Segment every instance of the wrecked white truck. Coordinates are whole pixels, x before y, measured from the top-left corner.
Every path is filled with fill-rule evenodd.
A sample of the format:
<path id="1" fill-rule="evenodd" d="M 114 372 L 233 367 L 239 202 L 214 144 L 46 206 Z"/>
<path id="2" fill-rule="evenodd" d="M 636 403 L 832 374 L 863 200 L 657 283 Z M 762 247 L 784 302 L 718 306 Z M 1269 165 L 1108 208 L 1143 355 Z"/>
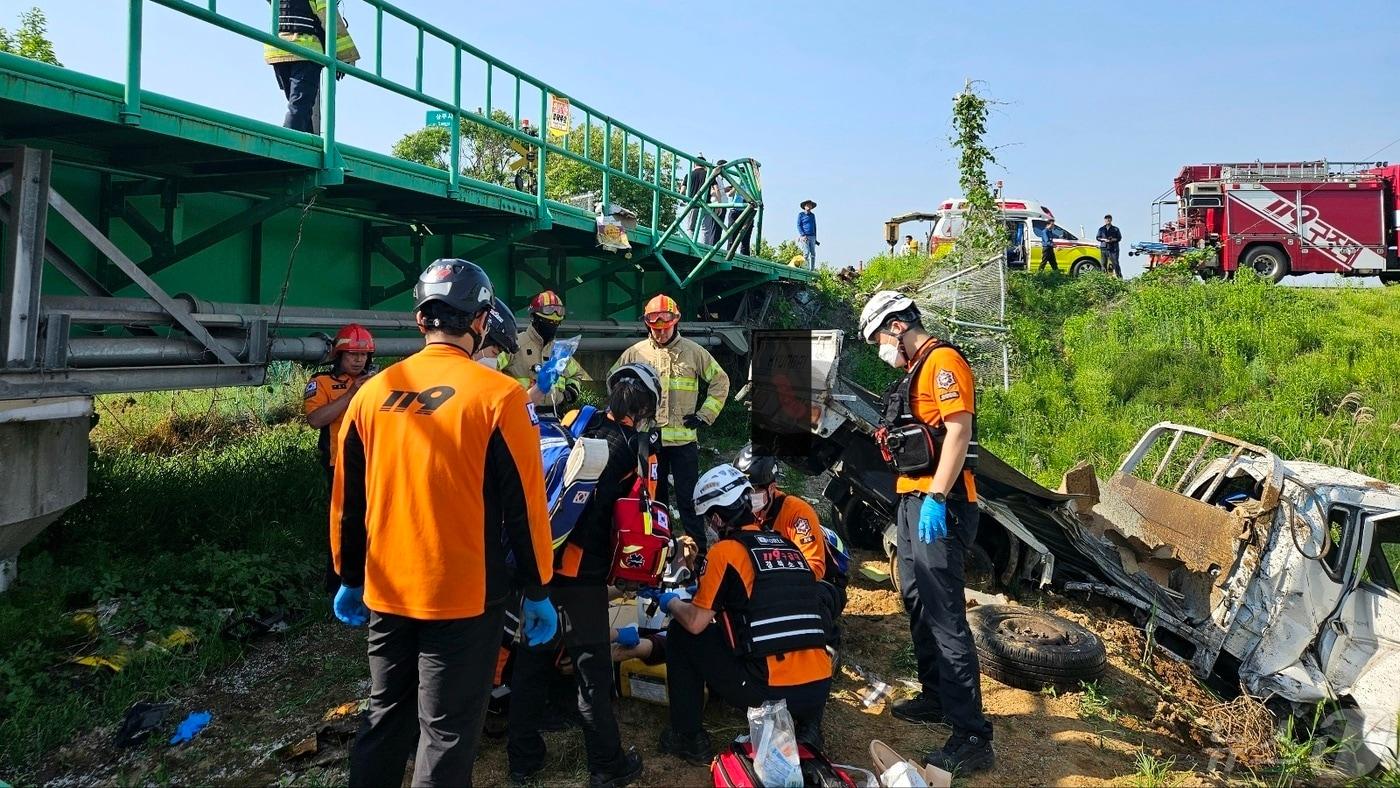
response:
<path id="1" fill-rule="evenodd" d="M 1396 765 L 1400 681 L 1400 487 L 1343 469 L 1307 462 L 1284 461 L 1266 449 L 1195 427 L 1163 423 L 1150 428 L 1111 477 L 1101 482 L 1088 465 L 1067 472 L 1060 492 L 1047 489 L 1002 462 L 983 444 L 977 473 L 984 523 L 977 540 L 996 580 L 1006 586 L 1025 579 L 1110 598 L 1134 608 L 1156 644 L 1190 664 L 1195 674 L 1225 689 L 1240 686 L 1259 699 L 1305 705 L 1331 700 L 1339 710 L 1329 734 L 1342 741 L 1347 753 L 1338 763 L 1356 774 Z M 764 344 L 811 342 L 810 431 L 817 439 L 804 459 L 806 471 L 832 473 L 825 492 L 834 509 L 837 528 L 857 545 L 881 534 L 888 555 L 892 550 L 893 481 L 872 441 L 878 404 L 874 395 L 838 376 L 842 332 L 755 332 L 754 359 L 765 358 Z"/>

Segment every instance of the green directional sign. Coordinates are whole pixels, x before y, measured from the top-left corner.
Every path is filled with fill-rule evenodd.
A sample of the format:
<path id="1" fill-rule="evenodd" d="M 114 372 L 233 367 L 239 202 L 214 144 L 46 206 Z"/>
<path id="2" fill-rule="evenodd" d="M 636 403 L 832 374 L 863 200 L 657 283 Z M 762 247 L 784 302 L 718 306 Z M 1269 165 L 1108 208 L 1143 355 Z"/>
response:
<path id="1" fill-rule="evenodd" d="M 430 110 L 426 112 L 425 125 L 430 127 L 433 126 L 438 126 L 446 128 L 451 128 L 453 121 L 453 113 L 445 111 L 440 111 Z"/>

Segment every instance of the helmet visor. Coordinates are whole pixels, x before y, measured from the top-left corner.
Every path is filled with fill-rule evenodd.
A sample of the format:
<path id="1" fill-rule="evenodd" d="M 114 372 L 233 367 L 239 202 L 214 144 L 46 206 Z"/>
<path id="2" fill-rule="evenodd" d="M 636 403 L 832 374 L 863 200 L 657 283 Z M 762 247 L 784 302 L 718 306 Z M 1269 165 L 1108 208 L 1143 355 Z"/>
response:
<path id="1" fill-rule="evenodd" d="M 563 320 L 566 312 L 565 307 L 561 304 L 544 304 L 534 310 L 533 314 L 558 322 Z"/>
<path id="2" fill-rule="evenodd" d="M 644 316 L 644 322 L 649 328 L 662 329 L 673 325 L 679 321 L 679 315 L 674 312 L 668 311 L 652 312 Z"/>

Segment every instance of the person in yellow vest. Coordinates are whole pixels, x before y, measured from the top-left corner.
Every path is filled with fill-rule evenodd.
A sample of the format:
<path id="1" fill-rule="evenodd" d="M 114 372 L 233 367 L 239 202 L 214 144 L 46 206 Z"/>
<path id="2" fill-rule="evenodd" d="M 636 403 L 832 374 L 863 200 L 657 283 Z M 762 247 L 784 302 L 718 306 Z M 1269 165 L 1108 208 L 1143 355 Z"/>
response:
<path id="1" fill-rule="evenodd" d="M 661 431 L 662 446 L 659 456 L 659 480 L 656 500 L 666 501 L 673 492 L 680 510 L 684 534 L 694 538 L 703 553 L 706 545 L 705 525 L 694 509 L 693 493 L 699 476 L 698 430 L 717 420 L 729 392 L 730 382 L 728 376 L 709 352 L 693 341 L 679 335 L 680 308 L 674 299 L 661 293 L 646 304 L 643 314 L 649 336 L 623 352 L 612 369 L 635 363 L 649 364 L 661 376 L 662 396 L 655 420 Z M 700 400 L 700 385 L 703 381 L 706 391 L 705 399 Z M 674 486 L 668 480 L 668 476 L 674 478 Z"/>
<path id="2" fill-rule="evenodd" d="M 912 235 L 906 235 L 906 238 L 904 250 L 906 255 L 915 255 L 919 253 L 920 244 L 914 238 Z"/>
<path id="3" fill-rule="evenodd" d="M 271 45 L 264 45 L 264 61 L 273 66 L 277 81 L 287 100 L 288 107 L 283 126 L 291 129 L 313 133 L 317 131 L 314 119 L 320 88 L 321 64 L 306 60 L 302 55 Z M 272 0 L 278 3 L 277 35 L 281 39 L 313 50 L 324 51 L 327 0 Z M 359 59 L 359 54 L 343 16 L 337 13 L 336 59 L 354 65 Z"/>
<path id="4" fill-rule="evenodd" d="M 536 295 L 529 304 L 531 324 L 518 338 L 518 348 L 510 352 L 508 361 L 502 369 L 530 392 L 537 405 L 568 407 L 577 401 L 583 383 L 591 379 L 575 359 L 571 359 L 566 370 L 549 390 L 534 389 L 540 365 L 550 358 L 556 334 L 567 312 L 559 295 L 547 290 Z"/>

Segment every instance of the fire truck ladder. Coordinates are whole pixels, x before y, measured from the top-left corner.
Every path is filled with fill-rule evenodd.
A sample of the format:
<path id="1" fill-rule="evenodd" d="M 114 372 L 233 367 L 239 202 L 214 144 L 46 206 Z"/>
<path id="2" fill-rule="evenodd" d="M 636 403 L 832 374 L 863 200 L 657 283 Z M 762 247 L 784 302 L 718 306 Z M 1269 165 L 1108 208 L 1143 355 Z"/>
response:
<path id="1" fill-rule="evenodd" d="M 1364 170 L 1384 165 L 1384 162 L 1329 162 L 1325 160 L 1307 162 L 1275 162 L 1221 163 L 1221 181 L 1244 181 L 1277 180 L 1289 181 L 1312 180 L 1325 181 L 1340 178 L 1354 178 L 1360 176 Z"/>

